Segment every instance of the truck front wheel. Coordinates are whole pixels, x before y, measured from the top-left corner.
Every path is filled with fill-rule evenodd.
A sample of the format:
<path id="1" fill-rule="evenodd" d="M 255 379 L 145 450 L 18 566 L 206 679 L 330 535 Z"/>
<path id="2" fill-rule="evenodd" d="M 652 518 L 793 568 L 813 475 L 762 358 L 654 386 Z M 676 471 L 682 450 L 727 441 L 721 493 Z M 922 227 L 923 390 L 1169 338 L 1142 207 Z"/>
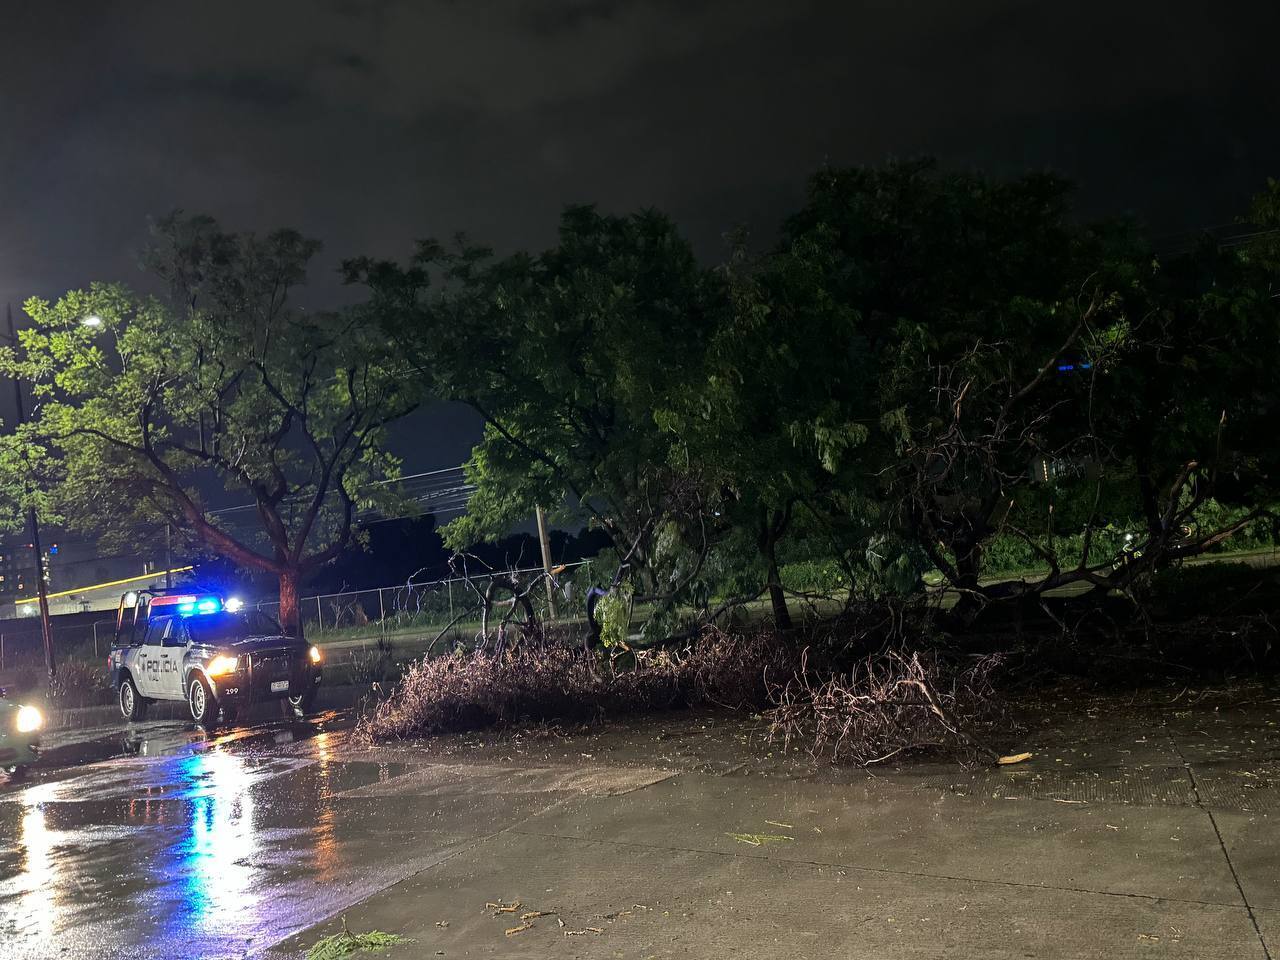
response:
<path id="1" fill-rule="evenodd" d="M 205 726 L 212 725 L 218 714 L 219 708 L 207 683 L 198 675 L 194 675 L 189 679 L 188 690 L 188 701 L 192 718 L 196 723 Z"/>
<path id="2" fill-rule="evenodd" d="M 312 712 L 318 689 L 318 684 L 310 683 L 299 696 L 291 696 L 287 698 L 289 706 L 296 717 L 303 717 Z"/>

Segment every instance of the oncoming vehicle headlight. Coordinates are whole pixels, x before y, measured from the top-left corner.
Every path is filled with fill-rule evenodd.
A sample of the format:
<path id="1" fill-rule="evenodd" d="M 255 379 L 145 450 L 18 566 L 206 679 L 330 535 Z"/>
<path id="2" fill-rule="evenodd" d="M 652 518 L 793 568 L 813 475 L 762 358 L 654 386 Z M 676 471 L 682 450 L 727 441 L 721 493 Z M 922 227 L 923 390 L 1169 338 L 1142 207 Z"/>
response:
<path id="1" fill-rule="evenodd" d="M 236 668 L 236 658 L 232 656 L 220 655 L 213 658 L 206 667 L 206 672 L 210 677 L 215 677 L 227 674 L 233 672 Z"/>
<path id="2" fill-rule="evenodd" d="M 16 722 L 16 728 L 19 733 L 30 733 L 40 729 L 43 724 L 43 717 L 37 708 L 30 706 L 21 706 L 18 712 Z"/>
<path id="3" fill-rule="evenodd" d="M 308 654 L 310 659 L 313 664 L 318 664 L 322 661 L 322 656 L 319 648 L 314 645 L 310 647 Z"/>

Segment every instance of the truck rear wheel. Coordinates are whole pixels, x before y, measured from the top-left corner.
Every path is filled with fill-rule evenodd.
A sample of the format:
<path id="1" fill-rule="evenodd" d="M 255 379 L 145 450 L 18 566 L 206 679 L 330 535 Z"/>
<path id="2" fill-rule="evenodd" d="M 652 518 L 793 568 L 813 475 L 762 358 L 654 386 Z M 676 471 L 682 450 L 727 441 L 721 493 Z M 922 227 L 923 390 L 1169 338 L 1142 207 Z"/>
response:
<path id="1" fill-rule="evenodd" d="M 139 721 L 145 719 L 147 708 L 147 701 L 138 692 L 132 677 L 126 676 L 121 682 L 118 693 L 120 710 L 125 719 L 132 721 Z"/>

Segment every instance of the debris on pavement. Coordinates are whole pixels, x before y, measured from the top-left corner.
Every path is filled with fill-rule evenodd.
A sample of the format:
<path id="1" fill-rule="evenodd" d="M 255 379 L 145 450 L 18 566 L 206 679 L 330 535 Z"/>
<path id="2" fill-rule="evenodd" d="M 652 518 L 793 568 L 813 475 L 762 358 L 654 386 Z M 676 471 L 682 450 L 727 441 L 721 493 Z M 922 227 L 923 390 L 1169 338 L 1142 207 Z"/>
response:
<path id="1" fill-rule="evenodd" d="M 534 927 L 534 923 L 530 921 L 505 930 L 505 935 L 509 937 L 520 933 Z"/>
<path id="2" fill-rule="evenodd" d="M 599 935 L 605 932 L 603 928 L 595 927 L 587 927 L 580 930 L 565 930 L 563 935 L 567 937 L 576 936 L 583 936 L 589 934 L 594 934 Z"/>
<path id="3" fill-rule="evenodd" d="M 492 915 L 496 917 L 502 914 L 513 913 L 521 907 L 521 901 L 517 900 L 509 904 L 504 903 L 501 899 L 494 901 L 486 902 L 485 909 L 490 909 L 494 911 Z"/>
<path id="4" fill-rule="evenodd" d="M 391 946 L 413 941 L 398 935 L 375 930 L 364 933 L 353 933 L 348 930 L 345 915 L 342 919 L 342 929 L 340 933 L 321 939 L 307 951 L 306 960 L 345 960 L 358 952 L 371 951 L 379 951 Z"/>
<path id="5" fill-rule="evenodd" d="M 770 825 L 789 829 L 793 828 L 793 824 L 786 823 L 770 820 L 764 820 L 765 823 Z"/>
<path id="6" fill-rule="evenodd" d="M 999 757 L 997 761 L 998 765 L 1010 765 L 1023 762 L 1032 758 L 1035 754 L 1028 752 L 1003 756 Z"/>
<path id="7" fill-rule="evenodd" d="M 768 843 L 793 841 L 795 837 L 784 835 L 780 835 L 749 833 L 744 833 L 726 832 L 726 835 L 740 842 L 755 846 L 761 846 Z"/>

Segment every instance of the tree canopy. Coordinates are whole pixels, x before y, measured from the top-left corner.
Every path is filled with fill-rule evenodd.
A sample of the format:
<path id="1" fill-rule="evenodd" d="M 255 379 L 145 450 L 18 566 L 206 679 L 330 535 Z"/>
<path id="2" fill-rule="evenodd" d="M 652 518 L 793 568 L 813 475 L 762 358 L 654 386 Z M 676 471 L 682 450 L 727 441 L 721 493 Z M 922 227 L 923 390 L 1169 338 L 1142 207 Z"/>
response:
<path id="1" fill-rule="evenodd" d="M 194 544 L 240 565 L 279 576 L 282 622 L 296 632 L 298 580 L 334 558 L 352 541 L 358 508 L 395 494 L 379 481 L 395 478 L 399 463 L 386 447 L 385 427 L 417 405 L 419 393 L 407 367 L 358 311 L 312 312 L 292 301 L 320 244 L 285 229 L 262 237 L 224 233 L 211 218 L 172 216 L 159 223 L 144 262 L 168 289 L 167 297 L 142 296 L 118 284 L 94 284 L 51 303 L 34 298 L 24 305 L 32 323 L 0 357 L 5 373 L 31 383 L 38 406 L 29 421 L 8 439 L 9 489 L 37 490 L 46 517 L 124 542 L 167 522 Z"/>
<path id="2" fill-rule="evenodd" d="M 292 300 L 319 245 L 287 230 L 261 238 L 226 234 L 207 218 L 166 219 L 146 260 L 169 294 L 157 299 L 105 284 L 26 306 L 33 323 L 0 366 L 34 385 L 40 409 L 0 450 L 14 505 L 36 498 L 42 511 L 119 535 L 168 521 L 211 551 L 280 577 L 283 607 L 295 606 L 297 583 L 354 542 L 358 508 L 393 500 L 397 466 L 384 427 L 426 397 L 470 405 L 485 427 L 464 469 L 475 490 L 466 513 L 443 528 L 452 549 L 503 538 L 542 505 L 563 525 L 603 530 L 616 563 L 614 604 L 644 606 L 649 637 L 677 636 L 767 592 L 776 624 L 788 627 L 794 602 L 917 591 L 930 570 L 961 596 L 960 615 L 1072 583 L 1129 591 L 1163 564 L 1209 550 L 1275 519 L 1278 461 L 1271 433 L 1280 398 L 1280 186 L 1270 182 L 1229 241 L 1210 235 L 1186 250 L 1157 250 L 1132 221 L 1083 222 L 1072 212 L 1070 184 L 1041 173 L 1008 179 L 944 172 L 928 161 L 820 171 L 775 243 L 763 249 L 736 235 L 721 265 L 701 264 L 674 222 L 653 210 L 622 216 L 571 206 L 550 249 L 500 257 L 481 245 L 423 241 L 405 264 L 360 257 L 344 264 L 345 278 L 368 294 L 356 309 L 309 313 Z M 212 508 L 226 502 L 249 502 L 258 525 L 249 537 Z"/>
<path id="3" fill-rule="evenodd" d="M 540 502 L 608 529 L 639 594 L 711 610 L 710 598 L 771 594 L 776 621 L 790 623 L 781 561 L 824 556 L 844 571 L 851 588 L 910 589 L 928 567 L 940 571 L 969 608 L 1082 580 L 1106 590 L 1170 559 L 1209 549 L 1271 511 L 1274 468 L 1262 427 L 1274 406 L 1275 247 L 1256 243 L 1157 256 L 1132 222 L 1083 223 L 1073 216 L 1069 183 L 1041 174 L 1005 180 L 940 171 L 930 162 L 820 172 L 774 248 L 755 255 L 739 242 L 722 268 L 702 269 L 670 221 L 651 213 L 619 218 L 578 207 L 566 213 L 556 249 L 497 261 L 482 250 L 425 245 L 408 267 L 359 260 L 351 276 L 371 286 L 380 322 L 444 396 L 470 404 L 486 419 L 485 436 L 467 467 L 478 488 L 468 514 L 448 528 L 456 546 L 503 532 Z M 988 584 L 985 552 L 1011 540 L 1049 575 Z M 1118 565 L 1117 526 L 1129 524 L 1138 508 L 1148 517 L 1146 563 Z M 1275 220 L 1274 184 L 1250 214 L 1261 228 Z"/>

